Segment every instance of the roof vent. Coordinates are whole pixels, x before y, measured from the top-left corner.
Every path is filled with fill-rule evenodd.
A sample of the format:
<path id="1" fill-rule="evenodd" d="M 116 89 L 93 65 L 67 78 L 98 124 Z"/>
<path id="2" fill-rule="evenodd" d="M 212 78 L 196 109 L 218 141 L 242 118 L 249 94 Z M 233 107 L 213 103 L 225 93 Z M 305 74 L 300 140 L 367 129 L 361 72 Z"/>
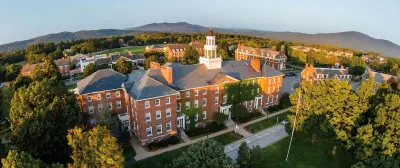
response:
<path id="1" fill-rule="evenodd" d="M 249 63 L 245 62 L 246 65 L 249 65 L 247 64 Z"/>
<path id="2" fill-rule="evenodd" d="M 234 68 L 235 66 L 235 64 L 231 64 L 233 65 Z"/>

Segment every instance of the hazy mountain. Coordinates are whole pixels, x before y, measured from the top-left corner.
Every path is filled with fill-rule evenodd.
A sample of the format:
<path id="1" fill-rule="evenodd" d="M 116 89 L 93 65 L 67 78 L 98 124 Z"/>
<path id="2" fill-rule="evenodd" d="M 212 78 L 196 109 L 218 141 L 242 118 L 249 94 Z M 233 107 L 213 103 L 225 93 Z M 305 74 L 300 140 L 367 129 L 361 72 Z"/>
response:
<path id="1" fill-rule="evenodd" d="M 213 28 L 214 32 L 221 33 L 242 34 L 273 39 L 309 43 L 330 45 L 361 50 L 377 52 L 387 56 L 391 56 L 400 57 L 400 46 L 387 40 L 376 39 L 360 32 L 351 31 L 347 32 L 331 33 L 308 34 L 295 32 L 277 32 L 257 30 L 245 29 L 219 28 Z M 136 34 L 144 32 L 180 32 L 189 33 L 208 32 L 209 27 L 191 24 L 184 22 L 180 22 L 176 23 L 153 23 L 137 27 L 129 28 L 124 30 L 110 29 L 95 30 L 72 32 L 64 32 L 42 36 L 28 40 L 10 43 L 8 44 L 0 45 L 0 51 L 11 51 L 22 48 L 26 48 L 28 45 L 41 42 L 57 42 L 62 40 L 81 39 L 103 37 L 118 35 L 132 34 Z"/>

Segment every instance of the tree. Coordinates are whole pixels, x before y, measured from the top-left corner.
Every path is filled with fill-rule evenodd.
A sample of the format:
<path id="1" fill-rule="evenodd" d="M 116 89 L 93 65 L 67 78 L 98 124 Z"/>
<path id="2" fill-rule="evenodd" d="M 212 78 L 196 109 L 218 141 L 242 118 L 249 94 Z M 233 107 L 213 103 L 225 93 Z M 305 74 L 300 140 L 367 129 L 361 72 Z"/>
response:
<path id="1" fill-rule="evenodd" d="M 224 40 L 220 40 L 218 46 L 217 50 L 217 54 L 219 57 L 220 55 L 222 59 L 225 60 L 229 60 L 229 58 L 230 56 L 228 43 Z"/>
<path id="2" fill-rule="evenodd" d="M 63 165 L 58 163 L 52 164 L 50 166 L 45 164 L 41 160 L 33 158 L 32 156 L 27 153 L 23 152 L 25 151 L 19 152 L 18 152 L 15 150 L 10 150 L 6 158 L 1 159 L 2 165 L 2 167 L 7 168 L 20 168 L 18 167 L 25 168 L 39 168 L 43 167 L 56 168 L 61 168 L 65 167 Z"/>
<path id="3" fill-rule="evenodd" d="M 249 118 L 249 113 L 245 107 L 241 104 L 234 104 L 231 109 L 231 114 L 232 118 L 233 118 L 239 121 L 242 120 Z"/>
<path id="4" fill-rule="evenodd" d="M 239 168 L 262 168 L 266 166 L 264 165 L 263 165 L 261 161 L 263 157 L 261 148 L 258 146 L 256 146 L 251 149 L 248 147 L 247 143 L 243 142 L 242 143 L 239 147 L 237 162 Z"/>
<path id="5" fill-rule="evenodd" d="M 61 81 L 62 77 L 61 73 L 60 73 L 58 68 L 54 62 L 50 59 L 46 59 L 42 67 L 42 69 L 45 75 L 44 74 L 45 79 L 46 77 L 49 78 L 54 78 Z"/>
<path id="6" fill-rule="evenodd" d="M 22 67 L 20 66 L 22 65 L 14 64 L 10 64 L 12 65 L 7 65 L 5 69 L 6 71 L 5 77 L 5 81 L 11 81 L 15 79 L 18 75 L 19 74 Z"/>
<path id="7" fill-rule="evenodd" d="M 352 66 L 351 68 L 350 66 L 349 73 L 350 74 L 351 74 L 355 76 L 360 76 L 364 74 L 366 70 L 365 69 L 364 67 L 358 66 Z"/>
<path id="8" fill-rule="evenodd" d="M 124 159 L 121 148 L 118 144 L 116 138 L 112 136 L 109 130 L 104 126 L 96 126 L 87 132 L 83 132 L 81 128 L 76 127 L 68 131 L 68 143 L 72 149 L 72 153 L 71 157 L 74 163 L 68 166 L 75 167 L 123 167 L 123 163 Z"/>
<path id="9" fill-rule="evenodd" d="M 35 159 L 27 153 L 23 152 L 24 151 L 20 152 L 20 153 L 15 150 L 10 150 L 6 158 L 1 159 L 2 165 L 2 167 L 7 168 L 18 168 L 16 167 L 27 168 L 29 167 L 34 168 L 39 168 L 41 167 L 43 163 L 38 159 Z"/>
<path id="10" fill-rule="evenodd" d="M 63 162 L 68 158 L 67 150 L 66 131 L 75 126 L 75 125 L 82 124 L 82 117 L 75 95 L 66 88 L 62 82 L 52 79 L 45 78 L 41 81 L 36 81 L 32 83 L 26 88 L 22 87 L 15 92 L 11 104 L 10 114 L 11 132 L 11 141 L 18 150 L 23 150 L 44 161 L 48 162 L 52 162 L 56 161 Z"/>
<path id="11" fill-rule="evenodd" d="M 97 71 L 97 67 L 96 64 L 92 63 L 89 63 L 85 68 L 83 73 L 83 77 L 86 78 L 88 76 L 89 76 Z"/>
<path id="12" fill-rule="evenodd" d="M 155 62 L 159 63 L 159 60 L 157 56 L 153 55 L 154 56 L 148 56 L 150 57 L 146 58 L 145 63 L 145 67 L 146 69 L 150 68 L 150 64 L 151 62 Z"/>
<path id="13" fill-rule="evenodd" d="M 216 168 L 227 167 L 229 166 L 231 161 L 230 160 L 226 155 L 224 152 L 224 146 L 217 142 L 213 140 L 206 140 L 199 142 L 192 145 L 178 157 L 173 160 L 172 164 L 167 167 L 191 168 L 198 167 Z"/>
<path id="14" fill-rule="evenodd" d="M 306 63 L 307 61 L 307 55 L 301 50 L 295 50 L 292 52 L 292 56 L 298 59 L 298 61 L 302 63 Z"/>
<path id="15" fill-rule="evenodd" d="M 190 45 L 186 47 L 185 50 L 183 58 L 183 64 L 187 64 L 188 65 L 193 64 L 197 64 L 199 61 L 199 52 L 192 46 Z"/>
<path id="16" fill-rule="evenodd" d="M 132 63 L 122 58 L 120 58 L 115 65 L 115 69 L 116 71 L 126 75 L 130 73 L 131 73 L 132 69 Z"/>
<path id="17" fill-rule="evenodd" d="M 214 121 L 219 125 L 225 124 L 223 123 L 227 120 L 228 116 L 226 114 L 219 112 L 214 112 L 213 118 L 214 116 Z"/>

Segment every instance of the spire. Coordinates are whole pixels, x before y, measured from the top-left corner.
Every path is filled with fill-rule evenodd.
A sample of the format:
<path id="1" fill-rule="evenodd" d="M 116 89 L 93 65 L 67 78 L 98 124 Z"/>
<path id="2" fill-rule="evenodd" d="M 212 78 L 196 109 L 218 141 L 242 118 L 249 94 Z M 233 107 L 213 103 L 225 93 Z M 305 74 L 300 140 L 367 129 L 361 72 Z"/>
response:
<path id="1" fill-rule="evenodd" d="M 214 33 L 212 29 L 212 26 L 210 26 L 210 28 L 207 34 L 207 36 L 214 36 Z"/>

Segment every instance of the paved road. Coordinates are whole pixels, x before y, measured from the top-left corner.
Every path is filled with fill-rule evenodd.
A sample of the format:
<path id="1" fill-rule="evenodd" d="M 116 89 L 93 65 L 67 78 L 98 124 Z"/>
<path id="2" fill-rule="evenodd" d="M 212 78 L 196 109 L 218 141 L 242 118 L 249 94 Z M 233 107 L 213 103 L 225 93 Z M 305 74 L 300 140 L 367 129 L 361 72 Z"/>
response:
<path id="1" fill-rule="evenodd" d="M 285 129 L 285 125 L 279 124 L 275 126 L 262 131 L 242 139 L 226 146 L 225 147 L 225 152 L 232 160 L 236 160 L 238 156 L 238 149 L 242 142 L 245 142 L 250 146 L 248 147 L 259 146 L 263 148 L 272 144 L 288 136 L 288 135 Z"/>
<path id="2" fill-rule="evenodd" d="M 298 83 L 299 83 L 300 80 L 299 75 L 300 77 L 299 73 L 298 76 L 287 77 L 283 79 L 282 90 L 282 94 L 287 93 L 291 93 L 295 90 L 292 89 L 293 84 Z"/>

